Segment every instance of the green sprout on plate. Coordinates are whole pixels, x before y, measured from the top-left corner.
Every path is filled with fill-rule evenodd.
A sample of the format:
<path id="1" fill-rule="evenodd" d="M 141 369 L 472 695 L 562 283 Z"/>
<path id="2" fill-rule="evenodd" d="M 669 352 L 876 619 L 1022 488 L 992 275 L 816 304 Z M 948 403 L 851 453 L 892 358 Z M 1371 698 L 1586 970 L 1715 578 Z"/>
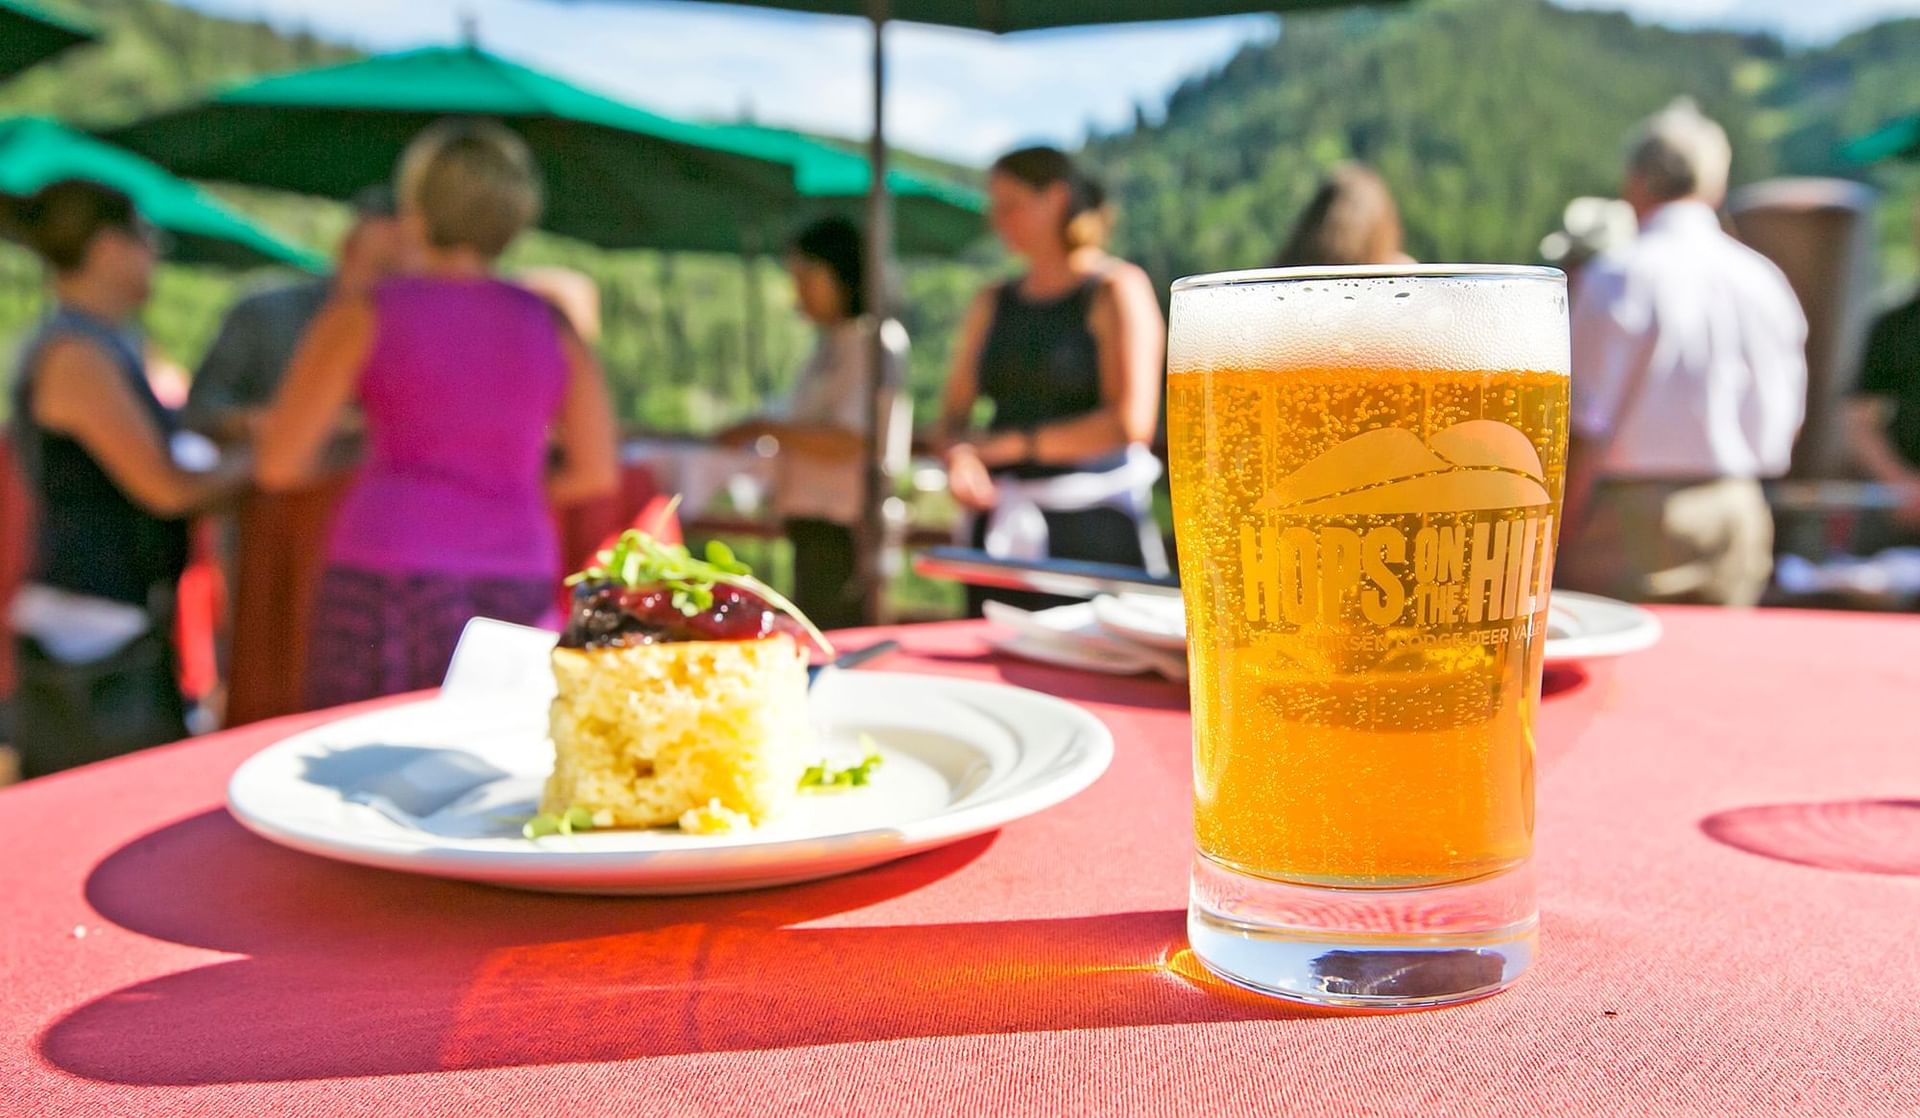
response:
<path id="1" fill-rule="evenodd" d="M 800 789 L 808 791 L 837 791 L 869 785 L 873 772 L 884 760 L 873 740 L 863 734 L 860 740 L 865 752 L 863 759 L 855 763 L 837 768 L 824 758 L 805 769 L 800 781 Z"/>
<path id="2" fill-rule="evenodd" d="M 729 585 L 756 595 L 797 622 L 829 659 L 835 652 L 823 633 L 789 599 L 752 575 L 750 568 L 736 557 L 730 546 L 719 540 L 708 541 L 704 559 L 694 557 L 685 545 L 663 543 L 644 531 L 630 529 L 622 533 L 611 549 L 599 553 L 594 564 L 566 579 L 568 587 L 584 582 L 611 583 L 635 589 L 659 585 L 671 592 L 673 607 L 690 618 L 712 608 L 716 585 Z M 677 496 L 665 515 L 670 515 L 679 502 Z"/>
<path id="3" fill-rule="evenodd" d="M 534 840 L 553 834 L 571 835 L 577 832 L 592 830 L 594 826 L 593 814 L 585 808 L 574 806 L 563 812 L 538 814 L 527 820 L 522 827 L 522 834 L 526 839 Z"/>

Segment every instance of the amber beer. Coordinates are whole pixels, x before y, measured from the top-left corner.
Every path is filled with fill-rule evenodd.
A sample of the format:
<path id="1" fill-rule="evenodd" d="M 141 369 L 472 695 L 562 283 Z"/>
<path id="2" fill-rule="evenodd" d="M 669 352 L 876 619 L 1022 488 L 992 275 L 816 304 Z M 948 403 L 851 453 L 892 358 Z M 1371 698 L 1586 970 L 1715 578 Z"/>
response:
<path id="1" fill-rule="evenodd" d="M 1184 281 L 1176 289 L 1167 401 L 1174 507 L 1192 659 L 1196 843 L 1194 946 L 1204 961 L 1246 984 L 1312 1000 L 1395 1005 L 1450 1000 L 1502 985 L 1524 968 L 1532 947 L 1533 728 L 1565 461 L 1569 402 L 1564 291 L 1557 272 L 1448 269 L 1410 272 L 1258 273 Z M 1359 981 L 1315 965 L 1311 951 L 1443 952 L 1450 934 L 1496 962 L 1445 966 L 1406 989 L 1367 992 Z M 1285 950 L 1257 951 L 1263 935 L 1285 941 Z"/>

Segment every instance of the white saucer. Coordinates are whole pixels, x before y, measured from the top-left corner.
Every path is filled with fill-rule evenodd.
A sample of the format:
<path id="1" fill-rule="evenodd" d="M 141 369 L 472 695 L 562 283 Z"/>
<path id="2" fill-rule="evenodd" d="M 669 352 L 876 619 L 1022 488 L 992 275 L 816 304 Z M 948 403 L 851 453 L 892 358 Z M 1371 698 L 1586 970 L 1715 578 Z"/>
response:
<path id="1" fill-rule="evenodd" d="M 1152 669 L 1146 655 L 1185 648 L 1184 612 L 1180 601 L 1167 596 L 1122 595 L 1030 613 L 1012 638 L 993 642 L 1000 650 L 1032 660 L 1108 674 L 1133 674 Z M 1663 630 L 1657 617 L 1642 607 L 1581 592 L 1557 590 L 1551 594 L 1544 660 L 1549 665 L 1623 656 L 1657 644 Z M 1015 620 L 989 612 L 989 619 L 1008 624 Z"/>
<path id="2" fill-rule="evenodd" d="M 868 786 L 835 793 L 804 794 L 786 817 L 747 833 L 704 837 L 671 830 L 605 830 L 527 840 L 520 835 L 552 762 L 543 704 L 489 702 L 469 689 L 330 723 L 277 743 L 246 761 L 229 782 L 228 805 L 242 824 L 271 841 L 309 853 L 374 867 L 537 890 L 613 894 L 660 894 L 728 891 L 798 882 L 858 870 L 983 833 L 1066 800 L 1098 779 L 1112 757 L 1112 737 L 1098 718 L 1067 702 L 1002 684 L 877 672 L 841 672 L 823 678 L 813 693 L 816 716 L 828 752 L 853 754 L 860 735 L 870 735 L 885 758 Z M 422 788 L 454 792 L 444 805 Z"/>
<path id="3" fill-rule="evenodd" d="M 1644 650 L 1658 642 L 1663 632 L 1658 617 L 1641 607 L 1609 598 L 1573 591 L 1553 590 L 1550 598 L 1545 663 L 1560 664 L 1621 656 Z"/>

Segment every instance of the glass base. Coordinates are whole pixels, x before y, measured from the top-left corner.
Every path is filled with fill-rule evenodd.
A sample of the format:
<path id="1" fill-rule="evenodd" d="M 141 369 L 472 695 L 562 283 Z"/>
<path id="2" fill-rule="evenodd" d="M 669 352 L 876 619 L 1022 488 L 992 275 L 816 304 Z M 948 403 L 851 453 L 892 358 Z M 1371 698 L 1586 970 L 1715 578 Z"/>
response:
<path id="1" fill-rule="evenodd" d="M 1487 996 L 1511 984 L 1530 967 L 1538 945 L 1532 862 L 1486 877 L 1443 885 L 1402 888 L 1341 888 L 1287 883 L 1244 873 L 1201 855 L 1195 855 L 1187 933 L 1196 958 L 1221 978 L 1254 991 L 1310 1004 L 1354 1008 L 1394 1009 L 1445 1005 Z"/>

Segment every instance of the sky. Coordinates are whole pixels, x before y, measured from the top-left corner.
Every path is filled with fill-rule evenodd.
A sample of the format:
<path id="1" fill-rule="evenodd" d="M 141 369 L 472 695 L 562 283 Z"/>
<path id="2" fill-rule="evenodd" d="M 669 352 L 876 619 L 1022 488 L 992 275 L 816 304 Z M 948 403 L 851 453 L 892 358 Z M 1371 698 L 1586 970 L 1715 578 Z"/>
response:
<path id="1" fill-rule="evenodd" d="M 180 0 L 214 14 L 266 20 L 377 50 L 459 41 L 463 19 L 471 22 L 483 47 L 663 113 L 707 119 L 740 118 L 846 136 L 865 136 L 870 118 L 870 30 L 863 21 L 684 2 L 615 3 L 591 0 Z M 894 25 L 888 30 L 889 134 L 895 145 L 971 164 L 984 164 L 1003 151 L 1028 141 L 1077 145 L 1091 123 L 1109 129 L 1132 121 L 1136 104 L 1155 112 L 1181 80 L 1221 63 L 1242 45 L 1278 34 L 1275 16 L 1248 16 L 1174 23 L 1060 31 L 1005 37 L 918 25 Z M 1920 15 L 1920 0 L 1555 0 L 1568 6 L 1620 9 L 1673 25 L 1767 29 L 1796 42 L 1824 42 L 1882 18 Z"/>

